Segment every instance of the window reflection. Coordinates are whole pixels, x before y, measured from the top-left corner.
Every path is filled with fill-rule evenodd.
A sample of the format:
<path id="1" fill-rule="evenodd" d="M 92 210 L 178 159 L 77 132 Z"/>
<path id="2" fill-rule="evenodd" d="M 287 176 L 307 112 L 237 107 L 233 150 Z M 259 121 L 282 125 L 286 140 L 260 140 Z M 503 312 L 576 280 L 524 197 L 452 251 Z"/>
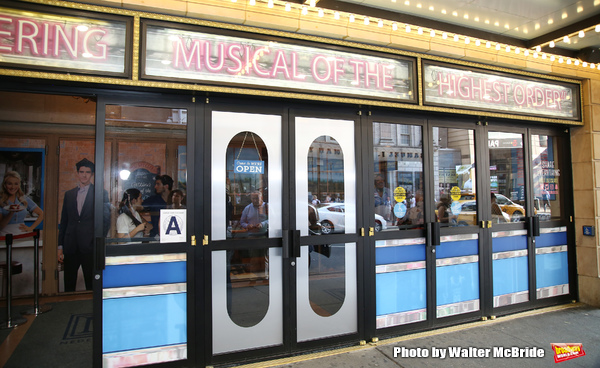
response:
<path id="1" fill-rule="evenodd" d="M 477 221 L 477 201 L 474 183 L 476 182 L 475 161 L 475 145 L 473 130 L 433 127 L 434 183 L 436 190 L 435 207 L 436 219 L 444 226 L 462 226 L 475 225 Z"/>
<path id="2" fill-rule="evenodd" d="M 332 244 L 330 245 L 320 245 L 310 246 L 309 273 L 309 295 L 311 307 L 316 314 L 325 317 L 333 315 L 340 310 L 344 302 L 346 294 L 345 279 L 345 244 Z"/>
<path id="3" fill-rule="evenodd" d="M 329 136 L 320 136 L 311 143 L 307 157 L 308 163 L 308 199 L 309 233 L 313 235 L 339 233 L 345 233 L 345 227 L 346 221 L 344 201 L 344 156 L 340 145 L 335 139 Z"/>
<path id="4" fill-rule="evenodd" d="M 488 141 L 490 169 L 490 182 L 492 206 L 492 221 L 496 223 L 517 222 L 525 220 L 525 186 L 523 142 L 522 135 L 514 133 L 492 132 L 488 132 Z M 497 206 L 501 211 L 493 210 Z"/>
<path id="5" fill-rule="evenodd" d="M 112 239 L 107 243 L 127 244 L 160 242 L 160 215 L 162 210 L 171 209 L 185 209 L 187 205 L 186 195 L 187 179 L 186 150 L 185 142 L 186 138 L 187 110 L 166 108 L 117 105 L 106 105 L 106 147 L 115 147 L 114 159 L 104 158 L 108 166 L 105 169 L 106 181 L 112 209 L 111 218 L 111 227 L 107 237 Z M 173 164 L 166 157 L 177 157 Z M 156 137 L 161 137 L 160 143 L 156 141 Z"/>
<path id="6" fill-rule="evenodd" d="M 559 183 L 560 179 L 559 152 L 558 138 L 545 135 L 532 135 L 531 142 L 534 201 L 534 205 L 537 215 L 541 221 L 549 221 L 553 219 L 560 219 L 561 213 Z"/>
<path id="7" fill-rule="evenodd" d="M 246 131 L 238 134 L 231 140 L 227 149 L 226 196 L 226 216 L 227 238 L 238 239 L 252 237 L 268 237 L 268 190 L 267 186 L 268 158 L 266 147 L 261 138 L 254 133 Z"/>
<path id="8" fill-rule="evenodd" d="M 413 125 L 379 123 L 373 123 L 374 147 L 374 161 L 375 167 L 373 192 L 374 198 L 374 213 L 375 231 L 381 231 L 411 229 L 422 227 L 424 223 L 423 168 L 422 127 Z"/>

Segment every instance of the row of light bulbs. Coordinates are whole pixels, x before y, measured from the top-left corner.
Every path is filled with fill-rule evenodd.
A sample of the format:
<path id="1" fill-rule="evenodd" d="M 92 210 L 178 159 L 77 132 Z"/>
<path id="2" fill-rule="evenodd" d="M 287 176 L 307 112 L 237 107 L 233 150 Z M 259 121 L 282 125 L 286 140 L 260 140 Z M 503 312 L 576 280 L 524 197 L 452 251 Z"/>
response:
<path id="1" fill-rule="evenodd" d="M 553 62 L 557 59 L 560 64 L 564 63 L 581 67 L 600 70 L 600 64 L 588 63 L 577 59 L 549 54 L 541 51 L 541 45 L 537 46 L 533 49 L 522 49 L 518 47 L 482 40 L 456 34 L 450 34 L 446 32 L 430 29 L 427 30 L 421 27 L 405 24 L 401 27 L 397 22 L 381 19 L 377 19 L 375 22 L 380 29 L 386 26 L 391 26 L 392 31 L 397 31 L 402 28 L 408 33 L 416 30 L 417 34 L 422 35 L 428 32 L 431 38 L 437 37 L 439 35 L 445 40 L 449 38 L 458 43 L 462 38 L 465 45 L 474 44 L 479 47 L 483 45 L 488 49 L 493 47 L 498 51 L 503 50 L 508 53 L 514 53 L 518 55 L 522 53 L 526 58 L 530 55 L 534 58 L 539 58 Z M 316 0 L 310 0 L 308 5 L 303 5 L 276 0 L 248 0 L 249 6 L 254 6 L 259 2 L 266 3 L 268 8 L 273 8 L 277 5 L 282 7 L 289 12 L 293 8 L 299 10 L 302 15 L 308 15 L 309 11 L 316 12 L 319 17 L 324 17 L 325 14 L 332 15 L 335 20 L 339 20 L 343 17 L 347 18 L 350 23 L 354 23 L 358 19 L 362 18 L 363 24 L 367 25 L 371 24 L 371 18 L 366 16 L 320 8 L 316 8 Z M 576 34 L 580 37 L 585 37 L 585 31 L 581 30 Z M 555 41 L 550 41 L 548 44 L 550 48 L 556 47 Z M 590 28 L 595 30 L 596 32 L 600 32 L 600 25 Z M 569 36 L 564 36 L 563 42 L 568 43 L 570 39 Z M 239 0 L 230 0 L 236 2 Z"/>

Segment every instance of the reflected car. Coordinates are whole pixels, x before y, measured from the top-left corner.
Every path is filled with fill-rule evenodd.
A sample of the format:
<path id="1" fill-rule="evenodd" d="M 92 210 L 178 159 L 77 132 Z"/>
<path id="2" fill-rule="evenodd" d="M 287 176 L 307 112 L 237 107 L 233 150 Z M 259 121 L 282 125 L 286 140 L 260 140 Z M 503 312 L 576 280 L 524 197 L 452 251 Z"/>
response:
<path id="1" fill-rule="evenodd" d="M 507 197 L 501 194 L 496 193 L 496 202 L 500 207 L 509 217 L 511 222 L 519 222 L 524 217 L 526 213 L 524 207 L 520 205 L 515 203 Z M 463 193 L 459 202 L 464 203 L 476 200 L 476 193 Z"/>
<path id="2" fill-rule="evenodd" d="M 335 203 L 333 204 L 325 204 L 318 208 L 318 212 L 321 226 L 321 233 L 325 235 L 335 233 L 345 233 L 345 205 L 342 203 Z M 375 231 L 381 231 L 387 229 L 387 221 L 381 216 L 375 213 Z"/>
<path id="3" fill-rule="evenodd" d="M 519 222 L 525 215 L 525 211 L 524 207 L 520 205 L 515 203 L 505 196 L 501 194 L 496 194 L 496 203 L 499 205 L 503 212 L 507 213 L 510 217 L 511 222 Z"/>

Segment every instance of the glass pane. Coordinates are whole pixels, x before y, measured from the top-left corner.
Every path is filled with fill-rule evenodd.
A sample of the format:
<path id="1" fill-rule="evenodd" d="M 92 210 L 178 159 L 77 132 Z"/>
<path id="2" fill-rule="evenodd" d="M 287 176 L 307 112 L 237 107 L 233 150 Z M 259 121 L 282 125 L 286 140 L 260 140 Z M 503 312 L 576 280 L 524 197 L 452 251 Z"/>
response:
<path id="1" fill-rule="evenodd" d="M 309 233 L 312 235 L 338 233 L 345 233 L 346 219 L 344 201 L 345 197 L 344 188 L 344 155 L 341 147 L 335 139 L 329 136 L 320 136 L 312 142 L 309 148 L 307 157 L 308 179 L 309 223 Z"/>
<path id="2" fill-rule="evenodd" d="M 187 117 L 187 110 L 179 109 L 112 105 L 106 105 L 106 141 L 116 148 L 115 159 L 105 161 L 111 165 L 105 174 L 106 180 L 109 184 L 108 195 L 112 210 L 110 230 L 106 237 L 111 239 L 108 243 L 125 244 L 161 242 L 161 229 L 171 235 L 182 235 L 178 227 L 168 223 L 161 223 L 161 211 L 170 209 L 183 211 L 183 216 L 178 217 L 185 219 L 187 176 L 185 148 Z M 178 160 L 169 160 L 168 157 L 176 157 Z M 166 236 L 162 242 L 168 241 Z M 160 142 L 155 138 L 160 136 Z"/>
<path id="3" fill-rule="evenodd" d="M 246 249 L 242 250 L 227 250 L 228 267 L 227 278 L 227 308 L 229 316 L 233 322 L 242 327 L 250 327 L 259 323 L 265 316 L 269 307 L 269 258 L 267 249 Z"/>
<path id="4" fill-rule="evenodd" d="M 381 123 L 373 123 L 374 143 L 374 158 L 375 176 L 374 185 L 375 227 L 376 231 L 402 230 L 422 227 L 424 223 L 423 198 L 423 164 L 422 131 L 421 126 Z"/>
<path id="5" fill-rule="evenodd" d="M 496 223 L 517 222 L 525 220 L 525 188 L 523 139 L 521 134 L 497 132 L 488 132 L 488 140 L 490 171 L 491 202 L 492 208 L 492 221 Z"/>
<path id="6" fill-rule="evenodd" d="M 465 226 L 477 224 L 477 200 L 476 196 L 475 147 L 474 134 L 473 130 L 433 127 L 434 185 L 436 189 L 436 207 L 435 211 L 437 220 L 443 226 Z"/>
<path id="7" fill-rule="evenodd" d="M 332 244 L 330 245 L 321 245 L 309 246 L 309 295 L 311 307 L 316 314 L 325 317 L 333 315 L 338 312 L 344 303 L 346 291 L 345 284 L 346 279 L 345 270 L 345 244 Z"/>
<path id="8" fill-rule="evenodd" d="M 549 221 L 561 218 L 561 206 L 559 186 L 560 173 L 559 160 L 558 161 L 559 151 L 558 138 L 545 135 L 532 135 L 531 149 L 532 153 L 533 186 L 534 196 L 534 206 L 538 217 L 540 217 L 540 221 Z"/>
<path id="9" fill-rule="evenodd" d="M 22 134 L 17 137 L 4 136 L 0 137 L 0 201 L 0 259 L 3 263 L 0 273 L 2 281 L 7 283 L 6 266 L 6 247 L 5 236 L 10 233 L 14 236 L 12 246 L 12 259 L 22 265 L 22 271 L 14 275 L 11 290 L 13 297 L 30 295 L 34 289 L 34 260 L 33 241 L 34 229 L 40 229 L 40 258 L 37 267 L 41 270 L 43 265 L 42 252 L 56 253 L 55 241 L 47 241 L 45 245 L 43 228 L 47 228 L 48 219 L 54 216 L 53 210 L 48 216 L 48 210 L 44 208 L 44 199 L 46 198 L 44 177 L 46 168 L 46 141 L 42 139 L 25 138 Z M 1 283 L 2 296 L 6 297 L 7 289 L 7 284 Z M 46 265 L 46 269 L 50 272 L 54 269 Z M 40 293 L 42 283 L 39 277 Z"/>
<path id="10" fill-rule="evenodd" d="M 230 141 L 226 153 L 226 216 L 227 238 L 239 239 L 246 238 L 263 238 L 268 237 L 269 213 L 268 196 L 268 156 L 266 147 L 262 139 L 253 132 L 246 131 L 238 134 Z"/>

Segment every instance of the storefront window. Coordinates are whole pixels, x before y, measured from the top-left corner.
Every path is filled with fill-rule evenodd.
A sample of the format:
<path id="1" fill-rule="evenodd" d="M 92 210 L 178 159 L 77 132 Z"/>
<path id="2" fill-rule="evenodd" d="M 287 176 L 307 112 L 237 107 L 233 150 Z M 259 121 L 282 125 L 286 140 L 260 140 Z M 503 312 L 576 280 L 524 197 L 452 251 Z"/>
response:
<path id="1" fill-rule="evenodd" d="M 525 202 L 526 198 L 525 191 L 524 159 L 523 146 L 523 138 L 521 134 L 498 132 L 488 132 L 488 141 L 490 169 L 490 180 L 492 212 L 492 221 L 496 223 L 519 222 L 525 220 Z"/>
<path id="2" fill-rule="evenodd" d="M 187 202 L 187 169 L 185 159 L 185 149 L 187 118 L 187 110 L 180 109 L 111 105 L 106 105 L 106 142 L 116 149 L 114 158 L 104 157 L 109 166 L 105 170 L 105 179 L 108 184 L 107 194 L 110 210 L 107 238 L 111 239 L 108 244 L 119 244 L 123 245 L 141 243 L 185 241 L 186 234 L 177 231 L 168 231 L 176 225 L 161 222 L 161 216 L 166 218 L 166 210 L 173 211 L 185 222 Z M 171 235 L 179 236 L 180 240 L 171 237 Z"/>
<path id="3" fill-rule="evenodd" d="M 373 123 L 374 147 L 374 195 L 375 231 L 401 230 L 419 228 L 424 227 L 423 167 L 422 127 L 413 125 L 378 123 Z"/>
<path id="4" fill-rule="evenodd" d="M 436 190 L 435 207 L 436 219 L 443 226 L 468 226 L 477 224 L 477 208 L 475 160 L 475 150 L 474 131 L 465 129 L 443 128 L 433 127 L 434 186 Z"/>
<path id="5" fill-rule="evenodd" d="M 532 135 L 531 140 L 534 204 L 537 215 L 541 221 L 547 221 L 560 219 L 561 215 L 561 193 L 559 189 L 560 176 L 561 172 L 558 159 L 559 151 L 558 138 L 545 135 Z"/>

